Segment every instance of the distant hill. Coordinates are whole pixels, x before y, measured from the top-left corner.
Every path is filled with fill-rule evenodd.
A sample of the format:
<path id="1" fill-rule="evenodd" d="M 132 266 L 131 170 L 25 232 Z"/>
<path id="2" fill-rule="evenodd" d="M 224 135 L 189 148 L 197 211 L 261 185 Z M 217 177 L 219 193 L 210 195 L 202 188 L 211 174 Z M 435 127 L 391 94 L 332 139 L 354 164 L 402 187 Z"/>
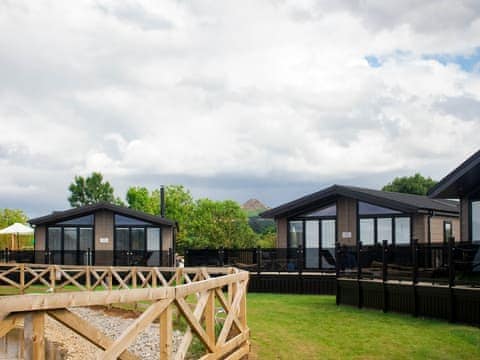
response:
<path id="1" fill-rule="evenodd" d="M 248 214 L 249 220 L 249 224 L 254 231 L 259 234 L 271 233 L 275 231 L 275 222 L 270 219 L 263 219 L 258 215 L 262 212 L 269 209 L 267 206 L 257 199 L 250 199 L 242 205 L 242 209 Z"/>
<path id="2" fill-rule="evenodd" d="M 250 216 L 259 214 L 259 213 L 268 209 L 268 207 L 262 203 L 262 202 L 257 199 L 250 199 L 242 205 L 242 209 L 246 211 Z"/>

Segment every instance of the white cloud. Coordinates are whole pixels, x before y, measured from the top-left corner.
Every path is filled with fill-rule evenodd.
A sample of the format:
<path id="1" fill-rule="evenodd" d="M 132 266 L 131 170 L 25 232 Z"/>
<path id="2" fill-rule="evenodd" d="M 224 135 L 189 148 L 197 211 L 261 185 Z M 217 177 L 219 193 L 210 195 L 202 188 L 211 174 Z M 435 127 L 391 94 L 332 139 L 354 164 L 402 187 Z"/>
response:
<path id="1" fill-rule="evenodd" d="M 242 179 L 275 184 L 291 182 L 317 184 L 371 176 L 370 186 L 377 186 L 381 175 L 420 171 L 439 178 L 478 146 L 474 135 L 480 131 L 479 117 L 474 115 L 480 100 L 479 72 L 466 72 L 456 63 L 442 64 L 424 55 L 443 54 L 450 56 L 473 54 L 480 45 L 480 10 L 476 2 L 425 1 L 421 2 L 346 1 L 334 3 L 325 1 L 127 1 L 92 1 L 69 3 L 54 0 L 46 2 L 3 1 L 0 6 L 0 170 L 4 175 L 0 180 L 0 206 L 43 201 L 45 208 L 65 205 L 66 189 L 73 175 L 100 170 L 122 190 L 134 178 L 152 186 L 173 178 L 195 188 L 196 181 L 218 181 L 215 185 L 229 189 L 236 184 L 232 195 L 242 201 Z M 261 190 L 258 196 L 265 196 L 273 203 L 288 199 Z M 197 188 L 198 195 L 219 196 L 219 189 Z M 381 66 L 372 68 L 365 57 L 376 56 Z M 15 197 L 5 195 L 14 191 Z"/>

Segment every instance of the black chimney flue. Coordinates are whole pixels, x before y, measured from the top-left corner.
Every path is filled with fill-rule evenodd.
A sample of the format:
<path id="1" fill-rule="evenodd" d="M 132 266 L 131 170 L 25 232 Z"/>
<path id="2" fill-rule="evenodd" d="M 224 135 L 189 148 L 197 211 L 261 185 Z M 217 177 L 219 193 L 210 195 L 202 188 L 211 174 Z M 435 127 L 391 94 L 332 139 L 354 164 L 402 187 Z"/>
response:
<path id="1" fill-rule="evenodd" d="M 160 189 L 160 214 L 163 219 L 165 216 L 165 192 L 163 184 Z"/>

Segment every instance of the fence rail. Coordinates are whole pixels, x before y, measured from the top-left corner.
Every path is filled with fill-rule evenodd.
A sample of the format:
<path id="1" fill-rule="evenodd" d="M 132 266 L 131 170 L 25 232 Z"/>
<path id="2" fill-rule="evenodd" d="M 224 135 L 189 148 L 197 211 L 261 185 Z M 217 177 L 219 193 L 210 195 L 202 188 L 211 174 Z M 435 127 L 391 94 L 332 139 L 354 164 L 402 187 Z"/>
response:
<path id="1" fill-rule="evenodd" d="M 139 359 L 127 349 L 139 334 L 158 318 L 160 325 L 159 339 L 161 359 L 182 359 L 186 357 L 194 336 L 198 338 L 205 350 L 200 358 L 204 360 L 211 359 L 239 359 L 249 353 L 249 331 L 246 320 L 246 296 L 249 273 L 233 268 L 145 268 L 61 266 L 48 265 L 42 266 L 27 264 L 0 264 L 3 268 L 1 277 L 4 282 L 11 275 L 17 273 L 24 279 L 27 273 L 35 273 L 38 281 L 47 287 L 53 286 L 54 292 L 64 288 L 64 283 L 56 282 L 57 278 L 46 277 L 42 274 L 59 274 L 70 281 L 77 291 L 47 293 L 39 288 L 30 289 L 41 293 L 0 297 L 0 337 L 4 336 L 23 320 L 24 324 L 25 359 L 45 359 L 44 329 L 46 316 L 52 317 L 70 330 L 80 335 L 101 349 L 100 359 Z M 150 302 L 151 304 L 117 339 L 112 339 L 74 313 L 69 308 L 120 303 Z M 177 324 L 181 317 L 187 324 L 176 353 L 172 355 L 173 309 L 176 308 Z M 108 290 L 96 291 L 96 285 L 81 284 L 78 280 L 81 275 L 89 274 L 98 280 L 98 287 L 105 278 L 116 279 L 118 287 L 113 287 L 113 280 L 108 282 Z M 219 304 L 225 316 L 219 323 L 216 308 Z M 8 285 L 18 288 L 22 286 L 22 280 L 18 283 L 7 280 Z"/>

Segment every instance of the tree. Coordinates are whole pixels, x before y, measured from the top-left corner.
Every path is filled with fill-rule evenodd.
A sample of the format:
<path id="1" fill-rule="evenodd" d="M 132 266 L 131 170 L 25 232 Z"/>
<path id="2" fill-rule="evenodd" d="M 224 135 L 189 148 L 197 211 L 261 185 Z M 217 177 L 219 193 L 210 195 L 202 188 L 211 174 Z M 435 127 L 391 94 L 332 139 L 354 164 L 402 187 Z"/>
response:
<path id="1" fill-rule="evenodd" d="M 22 224 L 26 224 L 28 220 L 28 218 L 25 213 L 21 210 L 17 209 L 12 209 L 6 208 L 4 209 L 0 209 L 0 229 L 2 229 L 17 222 Z"/>
<path id="2" fill-rule="evenodd" d="M 426 195 L 429 189 L 434 186 L 437 182 L 429 177 L 427 178 L 418 173 L 413 176 L 407 177 L 397 177 L 391 182 L 386 185 L 382 188 L 383 191 L 387 191 L 420 195 Z"/>
<path id="3" fill-rule="evenodd" d="M 194 205 L 194 201 L 190 192 L 181 185 L 170 185 L 165 187 L 165 198 L 166 218 L 177 221 L 179 229 L 177 235 L 177 247 L 181 250 L 186 247 Z M 129 207 L 133 209 L 156 215 L 160 215 L 160 190 L 158 189 L 151 191 L 144 187 L 130 187 L 127 192 L 126 199 Z"/>
<path id="4" fill-rule="evenodd" d="M 201 248 L 206 247 L 217 248 L 221 247 L 232 248 L 246 248 L 256 246 L 257 237 L 249 225 L 247 216 L 238 203 L 230 200 L 222 201 L 215 201 L 208 199 L 201 199 L 196 201 L 195 207 L 193 213 L 191 228 L 189 234 L 190 246 Z"/>
<path id="5" fill-rule="evenodd" d="M 78 207 L 97 203 L 103 201 L 123 205 L 123 202 L 119 198 L 115 198 L 113 188 L 108 181 L 103 181 L 103 174 L 94 171 L 89 177 L 75 176 L 74 182 L 70 183 L 69 190 L 71 194 L 68 199 L 72 207 Z"/>

